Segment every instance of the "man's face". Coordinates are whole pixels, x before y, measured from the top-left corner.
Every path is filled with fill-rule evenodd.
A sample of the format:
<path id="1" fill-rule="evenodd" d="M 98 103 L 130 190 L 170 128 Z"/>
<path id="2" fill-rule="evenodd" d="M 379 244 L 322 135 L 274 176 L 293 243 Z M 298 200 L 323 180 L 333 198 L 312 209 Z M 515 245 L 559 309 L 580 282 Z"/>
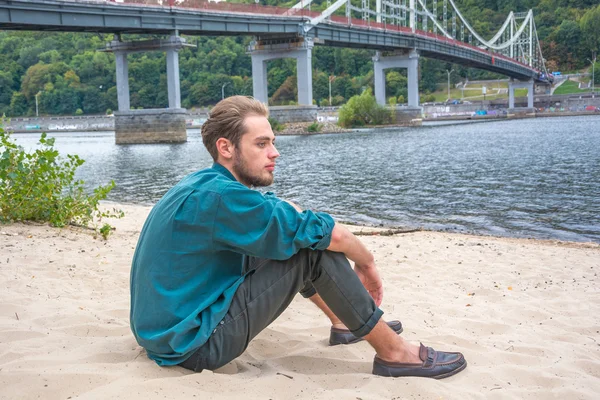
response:
<path id="1" fill-rule="evenodd" d="M 245 120 L 247 131 L 242 137 L 239 143 L 235 148 L 233 160 L 233 170 L 240 183 L 249 186 L 259 187 L 264 186 L 270 186 L 273 182 L 273 174 L 275 166 L 275 159 L 280 155 L 274 146 L 275 138 L 267 118 L 260 116 L 248 116 Z"/>

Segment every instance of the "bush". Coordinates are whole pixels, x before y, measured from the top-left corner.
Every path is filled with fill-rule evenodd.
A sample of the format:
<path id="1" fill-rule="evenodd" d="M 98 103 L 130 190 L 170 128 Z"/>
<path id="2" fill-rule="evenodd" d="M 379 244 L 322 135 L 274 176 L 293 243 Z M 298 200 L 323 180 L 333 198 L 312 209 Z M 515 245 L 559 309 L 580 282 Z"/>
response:
<path id="1" fill-rule="evenodd" d="M 111 108 L 107 108 L 106 113 L 106 115 L 111 115 L 113 114 L 113 110 Z"/>
<path id="2" fill-rule="evenodd" d="M 80 108 L 78 108 L 75 113 L 75 115 L 83 115 L 83 110 Z"/>
<path id="3" fill-rule="evenodd" d="M 320 102 L 320 106 L 322 107 L 326 107 L 330 106 L 330 104 L 328 100 L 326 99 L 321 99 Z"/>
<path id="4" fill-rule="evenodd" d="M 405 102 L 405 97 L 403 95 L 399 95 L 398 98 L 398 99 L 397 103 L 400 104 L 404 104 Z"/>
<path id="5" fill-rule="evenodd" d="M 391 123 L 392 117 L 391 111 L 377 104 L 369 88 L 360 95 L 352 97 L 345 105 L 340 108 L 338 124 L 343 127 L 350 127 L 368 125 L 379 125 Z"/>
<path id="6" fill-rule="evenodd" d="M 20 221 L 48 222 L 52 225 L 60 227 L 70 224 L 88 226 L 95 218 L 99 220 L 104 217 L 123 217 L 123 211 L 114 209 L 110 212 L 103 212 L 98 209 L 100 199 L 104 200 L 115 185 L 113 180 L 108 185 L 95 188 L 90 196 L 84 192 L 84 182 L 74 178 L 76 169 L 85 162 L 76 155 L 68 155 L 63 159 L 54 147 L 54 139 L 48 138 L 44 132 L 39 141 L 39 148 L 32 152 L 27 152 L 13 141 L 9 133 L 4 131 L 0 125 L 0 222 L 5 223 Z"/>
<path id="7" fill-rule="evenodd" d="M 395 96 L 393 96 L 388 99 L 388 104 L 392 105 L 390 106 L 395 106 L 397 104 L 397 100 Z"/>
<path id="8" fill-rule="evenodd" d="M 334 106 L 338 106 L 344 104 L 345 100 L 345 99 L 343 96 L 339 95 L 335 96 L 332 99 L 331 105 Z"/>
<path id="9" fill-rule="evenodd" d="M 321 125 L 317 122 L 315 121 L 307 127 L 307 131 L 313 133 L 319 132 L 321 129 Z"/>
<path id="10" fill-rule="evenodd" d="M 284 126 L 277 120 L 271 117 L 269 117 L 268 120 L 270 124 L 273 131 L 275 132 L 279 132 L 283 130 Z"/>

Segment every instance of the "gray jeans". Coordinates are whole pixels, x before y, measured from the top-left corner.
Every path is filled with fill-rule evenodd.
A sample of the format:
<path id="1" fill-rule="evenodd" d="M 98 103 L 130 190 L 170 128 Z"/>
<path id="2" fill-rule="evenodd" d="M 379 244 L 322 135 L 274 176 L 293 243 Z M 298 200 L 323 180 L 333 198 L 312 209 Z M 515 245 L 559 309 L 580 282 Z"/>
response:
<path id="1" fill-rule="evenodd" d="M 205 344 L 179 366 L 198 372 L 204 369 L 214 370 L 228 363 L 243 353 L 252 339 L 275 320 L 289 305 L 299 291 L 304 297 L 310 297 L 317 292 L 334 313 L 350 330 L 356 337 L 361 337 L 369 333 L 381 317 L 383 313 L 376 305 L 352 269 L 344 254 L 327 251 L 313 251 L 306 249 L 301 251 L 291 258 L 283 261 L 247 257 L 245 268 L 248 274 L 237 290 L 226 315 Z"/>

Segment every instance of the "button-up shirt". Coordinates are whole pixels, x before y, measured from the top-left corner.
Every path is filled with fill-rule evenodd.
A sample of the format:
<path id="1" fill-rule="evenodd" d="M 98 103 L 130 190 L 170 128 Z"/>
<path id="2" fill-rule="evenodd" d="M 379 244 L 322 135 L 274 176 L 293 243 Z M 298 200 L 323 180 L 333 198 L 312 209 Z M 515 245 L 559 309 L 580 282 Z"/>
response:
<path id="1" fill-rule="evenodd" d="M 271 194 L 264 195 L 239 183 L 225 167 L 215 163 L 212 167 L 188 175 L 166 193 L 151 211 L 140 234 L 131 268 L 131 307 L 130 318 L 131 328 L 138 343 L 147 350 L 148 356 L 160 365 L 174 365 L 183 362 L 204 344 L 227 312 L 235 292 L 244 279 L 243 265 L 245 256 L 282 260 L 288 259 L 302 249 L 324 250 L 329 246 L 334 223 L 332 217 L 325 213 L 308 211 L 298 212 L 293 206 Z"/>

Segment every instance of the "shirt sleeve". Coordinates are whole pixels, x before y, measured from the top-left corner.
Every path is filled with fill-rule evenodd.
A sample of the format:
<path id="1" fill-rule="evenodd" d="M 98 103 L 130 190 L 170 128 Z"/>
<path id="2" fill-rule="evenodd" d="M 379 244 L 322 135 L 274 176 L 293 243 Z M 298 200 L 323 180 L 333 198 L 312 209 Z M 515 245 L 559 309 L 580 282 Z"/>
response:
<path id="1" fill-rule="evenodd" d="M 283 260 L 290 258 L 300 250 L 306 248 L 317 250 L 324 250 L 330 245 L 331 235 L 335 222 L 329 214 L 307 210 L 300 213 L 295 208 L 285 201 L 274 201 L 266 198 L 261 193 L 247 188 L 240 184 L 232 184 L 222 192 L 214 221 L 212 238 L 215 251 L 228 250 L 256 257 Z"/>

